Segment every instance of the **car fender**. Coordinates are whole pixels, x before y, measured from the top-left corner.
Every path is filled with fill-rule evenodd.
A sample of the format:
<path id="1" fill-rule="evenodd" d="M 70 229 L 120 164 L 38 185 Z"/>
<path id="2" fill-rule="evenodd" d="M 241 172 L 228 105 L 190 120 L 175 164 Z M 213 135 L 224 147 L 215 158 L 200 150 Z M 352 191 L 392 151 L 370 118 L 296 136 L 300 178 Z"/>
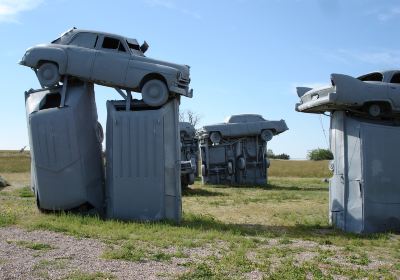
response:
<path id="1" fill-rule="evenodd" d="M 361 81 L 356 78 L 347 75 L 339 74 L 332 74 L 331 79 L 334 86 L 336 86 L 336 93 L 334 97 L 338 102 L 342 103 L 362 105 L 366 102 L 375 100 L 377 96 L 381 97 L 383 99 L 388 99 L 387 92 L 387 84 L 378 82 L 374 83 Z"/>
<path id="2" fill-rule="evenodd" d="M 125 81 L 126 86 L 132 88 L 139 88 L 140 84 L 141 84 L 143 79 L 148 75 L 161 75 L 167 84 L 168 87 L 176 82 L 176 78 L 178 70 L 171 67 L 167 66 L 140 61 L 135 59 L 131 59 L 129 63 L 126 76 Z"/>
<path id="3" fill-rule="evenodd" d="M 24 65 L 37 69 L 39 66 L 41 61 L 49 61 L 58 64 L 60 74 L 65 74 L 67 62 L 67 55 L 65 51 L 61 48 L 45 46 L 38 46 L 28 49 L 24 58 Z"/>

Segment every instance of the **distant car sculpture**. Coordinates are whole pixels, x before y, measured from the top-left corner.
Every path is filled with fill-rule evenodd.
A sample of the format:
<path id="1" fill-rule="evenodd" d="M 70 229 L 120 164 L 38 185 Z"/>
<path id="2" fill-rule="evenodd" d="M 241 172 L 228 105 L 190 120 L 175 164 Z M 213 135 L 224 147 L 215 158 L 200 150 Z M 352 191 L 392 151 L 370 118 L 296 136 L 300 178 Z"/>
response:
<path id="1" fill-rule="evenodd" d="M 331 74 L 331 85 L 319 88 L 297 87 L 297 93 L 301 100 L 296 106 L 295 111 L 311 113 L 322 113 L 328 111 L 344 110 L 358 113 L 367 114 L 371 117 L 383 117 L 400 113 L 400 70 L 388 70 L 390 71 L 375 72 L 364 75 L 357 78 L 341 74 Z"/>
<path id="2" fill-rule="evenodd" d="M 205 126 L 199 131 L 199 134 L 202 138 L 209 137 L 212 143 L 217 144 L 221 141 L 223 137 L 230 137 L 251 136 L 260 135 L 261 139 L 265 141 L 271 140 L 273 136 L 281 133 L 289 129 L 288 128 L 284 120 L 276 121 L 268 121 L 264 119 L 261 115 L 253 114 L 243 114 L 239 115 L 233 115 L 228 118 L 225 123 L 223 123 Z"/>
<path id="3" fill-rule="evenodd" d="M 253 114 L 245 114 L 243 115 L 234 115 L 228 118 L 225 123 L 205 126 L 199 131 L 199 137 L 202 166 L 202 175 L 203 183 L 218 184 L 265 184 L 267 181 L 267 170 L 269 163 L 267 156 L 267 142 L 271 140 L 273 136 L 281 133 L 289 129 L 284 120 L 276 121 L 271 121 L 265 120 L 262 116 Z"/>
<path id="4" fill-rule="evenodd" d="M 179 122 L 180 128 L 181 152 L 181 184 L 183 189 L 194 183 L 198 170 L 198 139 L 197 139 L 195 127 L 191 124 L 187 122 Z"/>
<path id="5" fill-rule="evenodd" d="M 59 83 L 63 76 L 71 76 L 102 85 L 140 92 L 145 103 L 155 107 L 165 104 L 171 95 L 183 95 L 192 98 L 193 90 L 189 90 L 190 76 L 189 66 L 171 63 L 145 57 L 144 54 L 149 47 L 145 41 L 140 47 L 137 40 L 113 34 L 73 28 L 49 44 L 38 45 L 28 49 L 20 62 L 21 65 L 31 67 L 36 73 L 42 87 L 50 87 Z"/>

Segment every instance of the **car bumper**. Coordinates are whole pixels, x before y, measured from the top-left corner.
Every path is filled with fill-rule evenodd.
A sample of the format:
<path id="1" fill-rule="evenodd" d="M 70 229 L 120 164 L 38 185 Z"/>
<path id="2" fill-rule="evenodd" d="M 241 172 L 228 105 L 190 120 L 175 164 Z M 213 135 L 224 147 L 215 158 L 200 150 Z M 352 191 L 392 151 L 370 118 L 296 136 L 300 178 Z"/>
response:
<path id="1" fill-rule="evenodd" d="M 193 97 L 193 89 L 188 90 L 190 89 L 188 87 L 184 88 L 177 86 L 173 85 L 175 86 L 170 86 L 170 91 L 175 93 L 181 95 L 191 98 Z"/>
<path id="2" fill-rule="evenodd" d="M 323 113 L 328 110 L 335 106 L 337 97 L 335 92 L 325 92 L 327 91 L 319 93 L 320 92 L 314 92 L 313 94 L 313 98 L 309 97 L 310 96 L 305 96 L 300 103 L 296 103 L 295 110 L 299 112 L 316 113 Z"/>
<path id="3" fill-rule="evenodd" d="M 191 161 L 181 161 L 181 174 L 189 174 L 194 172 L 194 171 Z"/>

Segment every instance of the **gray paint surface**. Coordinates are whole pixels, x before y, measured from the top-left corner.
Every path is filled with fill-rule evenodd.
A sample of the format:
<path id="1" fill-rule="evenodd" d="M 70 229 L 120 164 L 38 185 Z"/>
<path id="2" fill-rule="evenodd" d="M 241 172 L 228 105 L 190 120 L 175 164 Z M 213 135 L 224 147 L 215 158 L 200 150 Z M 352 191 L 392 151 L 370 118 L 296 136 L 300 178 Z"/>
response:
<path id="1" fill-rule="evenodd" d="M 145 50 L 140 47 L 135 39 L 131 39 L 115 34 L 89 30 L 71 29 L 56 40 L 49 44 L 42 44 L 29 48 L 19 63 L 35 69 L 40 82 L 44 86 L 49 86 L 58 82 L 55 76 L 68 75 L 99 84 L 107 86 L 142 92 L 145 100 L 149 99 L 154 101 L 161 102 L 162 96 L 153 97 L 155 90 L 163 90 L 155 83 L 147 88 L 146 85 L 149 81 L 158 80 L 162 81 L 168 91 L 174 94 L 192 97 L 193 91 L 189 89 L 190 77 L 189 66 L 167 62 L 149 58 L 143 55 Z M 56 68 L 47 65 L 50 61 Z"/>
<path id="2" fill-rule="evenodd" d="M 382 232 L 391 230 L 400 231 L 400 176 L 397 163 L 400 153 L 398 146 L 400 139 L 400 128 L 392 121 L 373 121 L 351 116 L 343 112 L 334 112 L 331 119 L 331 149 L 334 155 L 334 174 L 330 181 L 330 221 L 336 227 L 349 232 L 362 233 Z"/>
<path id="3" fill-rule="evenodd" d="M 223 137 L 230 137 L 253 136 L 259 135 L 265 130 L 269 130 L 273 132 L 273 135 L 277 135 L 289 129 L 288 128 L 284 120 L 277 121 L 273 121 L 265 120 L 262 116 L 254 114 L 243 114 L 241 115 L 234 115 L 229 117 L 226 122 L 218 124 L 204 126 L 199 132 L 199 136 L 203 138 L 209 137 L 212 132 L 217 132 Z"/>
<path id="4" fill-rule="evenodd" d="M 282 133 L 288 129 L 284 121 L 267 121 L 259 115 L 249 114 L 244 115 L 236 115 L 229 117 L 226 123 L 213 125 L 204 126 L 200 131 L 200 148 L 202 164 L 202 177 L 203 183 L 210 184 L 227 184 L 262 185 L 267 183 L 267 169 L 269 166 L 269 161 L 266 154 L 267 148 L 267 142 L 271 140 L 273 136 Z"/>
<path id="5" fill-rule="evenodd" d="M 199 168 L 198 167 L 199 153 L 198 144 L 198 140 L 196 135 L 196 131 L 193 125 L 187 122 L 180 122 L 179 125 L 180 129 L 181 151 L 181 182 L 183 189 L 193 184 L 196 176 L 197 176 Z"/>
<path id="6" fill-rule="evenodd" d="M 176 98 L 159 108 L 149 107 L 139 101 L 131 103 L 131 110 L 126 110 L 126 101 L 107 101 L 107 109 L 106 174 L 107 172 L 106 187 L 107 217 L 125 220 L 155 220 L 168 219 L 179 222 L 181 218 L 181 193 L 180 170 L 180 157 L 178 109 L 179 105 Z"/>
<path id="7" fill-rule="evenodd" d="M 327 111 L 344 110 L 351 110 L 362 114 L 369 113 L 374 116 L 374 114 L 381 115 L 387 115 L 400 112 L 400 70 L 389 70 L 387 71 L 375 72 L 367 74 L 357 78 L 341 74 L 331 74 L 331 84 L 326 86 L 316 88 L 298 87 L 296 92 L 300 98 L 300 102 L 296 104 L 295 109 L 300 112 L 315 113 L 323 113 Z M 380 111 L 378 114 L 375 110 L 370 111 L 371 105 L 380 106 Z"/>
<path id="8" fill-rule="evenodd" d="M 32 186 L 40 202 L 40 209 L 57 210 L 67 210 L 88 203 L 102 212 L 104 196 L 104 175 L 101 151 L 102 132 L 99 127 L 94 96 L 93 84 L 86 83 L 68 85 L 66 91 L 65 107 L 60 107 L 62 88 L 46 89 L 26 92 L 26 108 L 32 163 Z"/>

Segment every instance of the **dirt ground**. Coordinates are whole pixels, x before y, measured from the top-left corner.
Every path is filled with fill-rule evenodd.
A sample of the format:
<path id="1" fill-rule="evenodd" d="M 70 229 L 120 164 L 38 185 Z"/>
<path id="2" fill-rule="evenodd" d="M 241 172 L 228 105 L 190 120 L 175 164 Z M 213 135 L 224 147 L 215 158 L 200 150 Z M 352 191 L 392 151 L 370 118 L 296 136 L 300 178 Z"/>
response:
<path id="1" fill-rule="evenodd" d="M 140 262 L 134 262 L 102 259 L 101 256 L 107 245 L 97 240 L 85 238 L 79 239 L 61 234 L 47 231 L 33 231 L 29 232 L 15 227 L 8 227 L 6 228 L 0 228 L 0 279 L 63 279 L 76 272 L 81 272 L 87 274 L 94 274 L 100 272 L 104 273 L 101 278 L 107 278 L 107 275 L 112 275 L 119 279 L 158 279 L 167 277 L 184 271 L 186 269 L 179 265 L 179 258 L 168 263 L 152 261 Z M 21 241 L 33 242 L 37 243 L 48 244 L 52 248 L 36 250 L 22 246 Z"/>

